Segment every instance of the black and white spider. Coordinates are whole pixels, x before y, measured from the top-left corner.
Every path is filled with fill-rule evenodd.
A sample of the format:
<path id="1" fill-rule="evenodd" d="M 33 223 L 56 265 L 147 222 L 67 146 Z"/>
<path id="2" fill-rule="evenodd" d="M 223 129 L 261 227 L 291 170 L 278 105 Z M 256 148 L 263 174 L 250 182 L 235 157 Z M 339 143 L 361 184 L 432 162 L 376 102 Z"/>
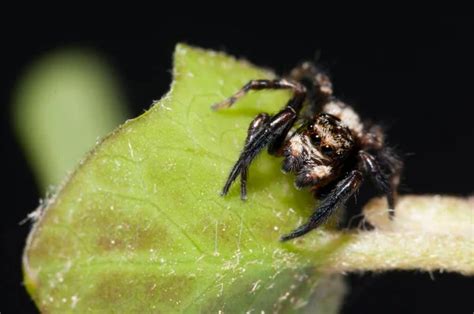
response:
<path id="1" fill-rule="evenodd" d="M 380 191 L 386 195 L 391 216 L 395 205 L 395 198 L 402 167 L 402 163 L 389 147 L 384 146 L 384 134 L 379 126 L 362 122 L 357 114 L 351 107 L 334 97 L 332 84 L 328 76 L 311 63 L 303 63 L 292 71 L 288 77 L 274 80 L 252 80 L 229 98 L 211 107 L 216 110 L 230 107 L 250 90 L 277 89 L 288 89 L 293 92 L 293 96 L 282 110 L 274 115 L 259 113 L 250 124 L 244 147 L 223 188 L 222 195 L 227 194 L 231 185 L 240 174 L 241 182 L 241 198 L 246 199 L 246 185 L 249 165 L 260 151 L 267 146 L 269 154 L 284 157 L 282 171 L 296 173 L 295 187 L 299 188 L 309 187 L 315 197 L 323 198 L 307 222 L 288 234 L 281 237 L 281 242 L 302 236 L 326 221 L 336 208 L 342 205 L 360 188 L 365 176 L 369 176 Z"/>

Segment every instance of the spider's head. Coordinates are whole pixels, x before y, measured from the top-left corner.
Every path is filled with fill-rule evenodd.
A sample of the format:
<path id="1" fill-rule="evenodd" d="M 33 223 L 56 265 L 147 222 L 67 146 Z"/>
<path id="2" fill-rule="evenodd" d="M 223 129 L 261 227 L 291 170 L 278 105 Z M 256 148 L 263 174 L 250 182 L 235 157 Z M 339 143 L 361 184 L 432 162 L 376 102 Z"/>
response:
<path id="1" fill-rule="evenodd" d="M 284 150 L 285 160 L 283 166 L 283 171 L 287 172 L 291 171 L 297 173 L 296 185 L 300 187 L 311 184 L 315 184 L 329 178 L 341 163 L 351 152 L 355 144 L 353 136 L 350 130 L 336 117 L 329 114 L 322 113 L 318 115 L 311 121 L 303 125 L 290 137 Z"/>

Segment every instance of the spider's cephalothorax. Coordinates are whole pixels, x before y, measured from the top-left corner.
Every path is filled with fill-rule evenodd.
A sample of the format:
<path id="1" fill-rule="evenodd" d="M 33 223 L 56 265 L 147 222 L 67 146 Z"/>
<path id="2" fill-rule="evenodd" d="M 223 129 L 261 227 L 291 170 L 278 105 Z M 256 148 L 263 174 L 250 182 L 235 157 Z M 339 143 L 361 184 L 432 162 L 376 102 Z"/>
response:
<path id="1" fill-rule="evenodd" d="M 284 241 L 301 236 L 320 225 L 333 213 L 336 208 L 343 204 L 358 190 L 366 176 L 370 177 L 378 189 L 386 195 L 391 215 L 393 212 L 402 164 L 392 150 L 384 145 L 383 133 L 377 125 L 364 125 L 352 108 L 333 96 L 332 84 L 327 75 L 320 71 L 312 63 L 304 63 L 292 71 L 288 78 L 272 80 L 252 80 L 231 97 L 213 106 L 213 110 L 230 107 L 250 90 L 273 89 L 289 89 L 293 91 L 293 96 L 282 110 L 273 116 L 263 113 L 256 116 L 249 126 L 247 138 L 242 153 L 232 169 L 222 192 L 223 195 L 227 194 L 231 185 L 240 174 L 241 181 L 241 198 L 246 199 L 246 185 L 249 165 L 255 157 L 266 146 L 270 154 L 284 157 L 282 170 L 286 172 L 291 172 L 296 175 L 295 186 L 299 188 L 308 187 L 318 196 L 323 187 L 330 189 L 307 222 L 280 239 Z"/>
<path id="2" fill-rule="evenodd" d="M 293 133 L 283 147 L 283 154 L 285 158 L 282 169 L 286 172 L 292 171 L 297 175 L 295 183 L 297 188 L 301 188 L 305 186 L 310 186 L 314 189 L 327 183 L 339 169 L 341 165 L 350 154 L 356 145 L 350 129 L 346 126 L 336 117 L 325 113 L 321 113 L 315 117 L 313 121 L 305 124 Z"/>

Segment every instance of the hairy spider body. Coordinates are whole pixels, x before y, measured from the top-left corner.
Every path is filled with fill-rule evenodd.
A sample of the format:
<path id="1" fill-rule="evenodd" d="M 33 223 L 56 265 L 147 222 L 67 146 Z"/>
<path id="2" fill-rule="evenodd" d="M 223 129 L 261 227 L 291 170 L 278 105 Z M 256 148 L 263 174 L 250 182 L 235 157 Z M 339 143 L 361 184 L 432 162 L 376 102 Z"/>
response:
<path id="1" fill-rule="evenodd" d="M 282 171 L 296 174 L 295 183 L 296 188 L 308 187 L 315 196 L 323 198 L 307 222 L 290 233 L 281 237 L 282 242 L 303 235 L 325 222 L 335 209 L 344 204 L 360 187 L 366 177 L 370 177 L 377 188 L 386 195 L 391 217 L 395 206 L 395 198 L 402 166 L 402 162 L 384 142 L 384 136 L 381 128 L 376 125 L 367 125 L 362 122 L 356 112 L 349 106 L 333 96 L 332 84 L 328 76 L 311 63 L 303 63 L 292 71 L 287 78 L 272 80 L 252 80 L 228 99 L 212 106 L 215 110 L 229 107 L 251 90 L 274 89 L 291 89 L 294 95 L 282 110 L 273 116 L 263 112 L 256 116 L 250 125 L 244 147 L 239 158 L 232 169 L 222 191 L 222 195 L 227 194 L 231 185 L 240 174 L 241 181 L 241 199 L 246 199 L 247 192 L 246 187 L 249 165 L 256 156 L 266 146 L 270 154 L 283 158 Z"/>

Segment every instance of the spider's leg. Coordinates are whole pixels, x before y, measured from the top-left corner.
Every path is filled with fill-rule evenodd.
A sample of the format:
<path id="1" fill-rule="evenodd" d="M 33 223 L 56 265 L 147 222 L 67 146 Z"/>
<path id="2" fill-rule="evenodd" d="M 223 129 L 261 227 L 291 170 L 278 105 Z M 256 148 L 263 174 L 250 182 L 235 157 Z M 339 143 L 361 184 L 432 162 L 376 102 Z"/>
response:
<path id="1" fill-rule="evenodd" d="M 290 72 L 289 77 L 291 80 L 298 81 L 306 87 L 307 91 L 307 98 L 309 105 L 306 110 L 302 114 L 305 118 L 310 119 L 321 110 L 322 107 L 332 99 L 333 90 L 331 81 L 328 75 L 322 71 L 311 62 L 303 62 L 296 67 Z"/>
<path id="2" fill-rule="evenodd" d="M 353 170 L 337 184 L 333 190 L 324 198 L 319 206 L 310 217 L 307 223 L 304 224 L 294 230 L 290 233 L 282 236 L 279 241 L 285 241 L 299 237 L 314 229 L 326 221 L 329 216 L 341 205 L 345 203 L 359 188 L 363 181 L 363 176 L 361 172 L 357 170 Z"/>
<path id="3" fill-rule="evenodd" d="M 231 107 L 234 103 L 247 94 L 249 91 L 253 90 L 276 89 L 274 90 L 283 89 L 289 89 L 293 90 L 295 98 L 303 97 L 303 101 L 306 94 L 305 87 L 297 82 L 284 79 L 267 80 L 261 79 L 263 80 L 251 80 L 232 96 L 226 99 L 221 102 L 215 104 L 210 107 L 214 110 L 218 110 Z"/>
<path id="4" fill-rule="evenodd" d="M 290 75 L 290 78 L 301 83 L 307 88 L 309 104 L 304 112 L 302 112 L 302 117 L 310 120 L 313 119 L 314 115 L 321 112 L 330 114 L 342 120 L 352 131 L 358 135 L 361 135 L 363 130 L 363 125 L 360 120 L 359 117 L 352 107 L 339 100 L 333 96 L 333 90 L 332 83 L 328 75 L 313 64 L 309 62 L 305 62 L 293 70 Z"/>
<path id="5" fill-rule="evenodd" d="M 282 141 L 297 119 L 306 95 L 306 90 L 304 86 L 297 82 L 291 81 L 284 79 L 278 79 L 276 80 L 252 80 L 231 97 L 223 101 L 212 106 L 214 110 L 230 107 L 250 90 L 275 89 L 291 89 L 293 92 L 293 96 L 289 101 L 284 109 L 272 117 L 262 118 L 256 117 L 249 128 L 248 136 L 243 150 L 238 160 L 232 169 L 221 193 L 223 195 L 227 194 L 231 185 L 239 175 L 242 175 L 241 188 L 241 197 L 245 199 L 246 191 L 246 183 L 248 167 L 257 154 L 265 147 L 270 144 L 270 151 L 282 145 Z M 256 122 L 257 126 L 252 127 Z"/>
<path id="6" fill-rule="evenodd" d="M 246 140 L 244 145 L 247 145 L 264 126 L 267 121 L 271 118 L 267 113 L 259 113 L 254 119 L 249 126 Z M 241 199 L 244 200 L 247 198 L 247 191 L 246 187 L 248 174 L 248 165 L 242 167 L 241 176 L 240 175 L 241 183 Z"/>
<path id="7" fill-rule="evenodd" d="M 377 152 L 376 157 L 378 162 L 387 173 L 387 174 L 394 205 L 396 202 L 398 188 L 400 181 L 401 174 L 403 167 L 403 163 L 395 152 L 390 148 L 383 148 Z M 394 211 L 390 211 L 391 218 L 393 217 Z"/>
<path id="8" fill-rule="evenodd" d="M 228 192 L 231 185 L 242 172 L 245 169 L 249 166 L 252 161 L 261 150 L 277 138 L 282 135 L 283 132 L 293 125 L 297 118 L 297 114 L 292 106 L 288 106 L 270 119 L 262 128 L 253 135 L 251 140 L 246 143 L 237 161 L 233 167 L 224 186 L 221 194 L 225 196 Z"/>
<path id="9" fill-rule="evenodd" d="M 361 166 L 365 173 L 369 175 L 377 188 L 386 195 L 389 211 L 390 217 L 394 216 L 395 201 L 394 190 L 390 182 L 390 178 L 381 168 L 378 162 L 374 156 L 370 154 L 365 151 L 359 151 L 358 157 L 361 162 Z"/>
<path id="10" fill-rule="evenodd" d="M 243 201 L 247 200 L 247 186 L 248 170 L 248 166 L 246 166 L 242 168 L 240 176 L 241 181 L 241 185 L 240 196 Z"/>
<path id="11" fill-rule="evenodd" d="M 316 77 L 320 72 L 314 63 L 309 61 L 306 61 L 299 64 L 291 70 L 289 77 L 297 81 L 304 81 L 306 80 L 312 83 L 316 82 L 317 81 Z"/>
<path id="12" fill-rule="evenodd" d="M 277 134 L 275 134 L 275 136 L 273 140 L 269 143 L 268 148 L 268 153 L 275 156 L 279 157 L 283 156 L 283 151 L 282 149 L 285 143 L 288 133 L 293 126 L 293 122 L 289 124 Z"/>

